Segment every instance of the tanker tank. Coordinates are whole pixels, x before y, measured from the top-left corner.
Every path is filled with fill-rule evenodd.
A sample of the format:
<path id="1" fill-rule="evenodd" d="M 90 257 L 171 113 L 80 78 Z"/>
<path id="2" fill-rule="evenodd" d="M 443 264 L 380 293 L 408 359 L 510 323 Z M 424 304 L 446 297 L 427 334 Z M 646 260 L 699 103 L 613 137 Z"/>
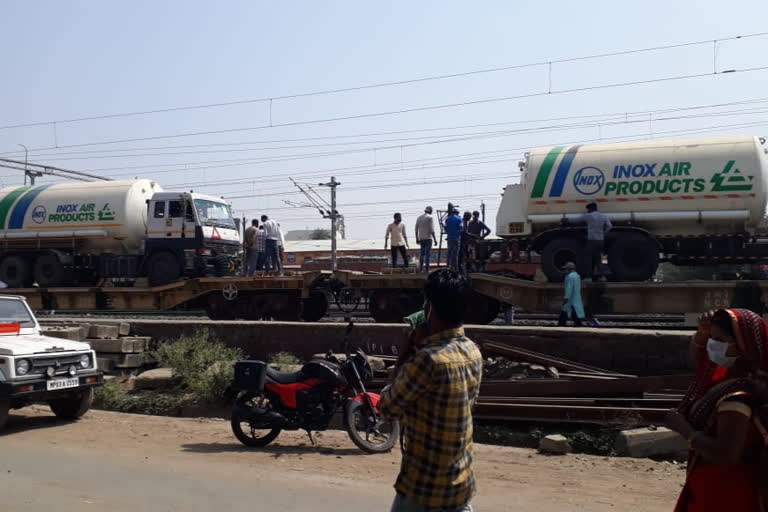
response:
<path id="1" fill-rule="evenodd" d="M 694 264 L 759 260 L 768 257 L 768 251 L 754 237 L 755 230 L 763 218 L 768 200 L 768 163 L 763 139 L 753 136 L 725 136 L 669 140 L 638 141 L 607 144 L 565 145 L 532 149 L 521 164 L 521 183 L 506 186 L 497 216 L 497 233 L 541 255 L 545 274 L 552 280 L 562 280 L 561 266 L 568 260 L 575 261 L 580 257 L 579 248 L 584 242 L 583 215 L 587 204 L 596 203 L 600 211 L 610 218 L 615 227 L 606 243 L 608 262 L 617 280 L 647 280 L 653 276 L 659 261 L 670 261 L 677 264 Z"/>
<path id="2" fill-rule="evenodd" d="M 147 213 L 147 201 L 163 189 L 153 180 L 134 180 L 64 183 L 26 187 L 11 187 L 0 190 L 0 238 L 10 242 L 33 239 L 73 238 L 78 240 L 80 253 L 97 253 L 138 254 L 143 251 L 146 235 Z"/>

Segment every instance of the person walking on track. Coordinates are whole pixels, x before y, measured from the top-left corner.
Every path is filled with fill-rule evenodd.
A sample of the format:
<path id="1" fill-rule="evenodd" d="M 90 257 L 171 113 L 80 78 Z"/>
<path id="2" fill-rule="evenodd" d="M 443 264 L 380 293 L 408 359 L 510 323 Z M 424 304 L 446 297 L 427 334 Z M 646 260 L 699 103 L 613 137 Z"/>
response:
<path id="1" fill-rule="evenodd" d="M 564 282 L 564 297 L 558 324 L 560 326 L 565 326 L 571 317 L 577 327 L 581 327 L 585 316 L 581 293 L 581 278 L 579 274 L 576 270 L 576 265 L 572 262 L 567 262 L 563 269 L 567 273 Z"/>
<path id="2" fill-rule="evenodd" d="M 396 268 L 397 264 L 397 257 L 398 251 L 402 257 L 404 269 L 409 265 L 407 253 L 408 244 L 405 226 L 402 222 L 402 217 L 400 213 L 394 213 L 394 222 L 388 225 L 385 236 L 385 241 L 384 248 L 386 249 L 391 237 L 391 248 L 392 268 Z"/>
<path id="3" fill-rule="evenodd" d="M 433 244 L 437 244 L 434 223 L 434 219 L 432 215 L 433 211 L 432 206 L 427 206 L 422 215 L 417 218 L 415 229 L 415 234 L 417 242 L 420 246 L 419 271 L 425 271 L 429 274 L 431 255 L 431 251 Z"/>

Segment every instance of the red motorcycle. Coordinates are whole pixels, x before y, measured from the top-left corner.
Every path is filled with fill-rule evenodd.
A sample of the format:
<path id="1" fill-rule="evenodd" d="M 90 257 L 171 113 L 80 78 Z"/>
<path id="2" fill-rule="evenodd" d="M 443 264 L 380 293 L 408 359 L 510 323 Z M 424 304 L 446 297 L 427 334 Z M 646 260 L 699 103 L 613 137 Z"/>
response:
<path id="1" fill-rule="evenodd" d="M 263 447 L 273 441 L 282 430 L 306 430 L 314 445 L 311 431 L 327 430 L 337 412 L 343 414 L 343 423 L 353 443 L 367 453 L 383 453 L 391 450 L 400 434 L 398 421 L 383 418 L 376 409 L 380 395 L 366 391 L 365 384 L 373 378 L 373 372 L 366 354 L 359 349 L 352 353 L 346 340 L 354 325 L 350 320 L 346 332 L 344 346 L 347 357 L 341 361 L 329 350 L 324 359 L 307 362 L 298 373 L 283 373 L 270 368 L 265 362 L 248 360 L 236 362 L 234 382 L 231 387 L 237 394 L 231 417 L 232 430 L 240 442 L 249 447 Z"/>

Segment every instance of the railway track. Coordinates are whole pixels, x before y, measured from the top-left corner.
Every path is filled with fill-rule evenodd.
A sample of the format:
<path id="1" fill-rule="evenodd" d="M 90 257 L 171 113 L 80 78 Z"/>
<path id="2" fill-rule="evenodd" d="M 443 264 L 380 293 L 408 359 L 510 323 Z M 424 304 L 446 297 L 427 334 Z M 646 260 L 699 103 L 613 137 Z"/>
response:
<path id="1" fill-rule="evenodd" d="M 65 316 L 70 318 L 111 319 L 166 319 L 183 320 L 208 319 L 205 310 L 173 311 L 95 311 L 39 311 L 38 315 L 42 318 L 54 318 L 58 316 Z M 611 328 L 641 329 L 658 330 L 674 330 L 689 329 L 684 325 L 683 318 L 679 315 L 598 315 L 602 327 Z M 552 314 L 518 314 L 514 316 L 513 324 L 505 324 L 504 319 L 500 317 L 493 321 L 490 325 L 509 325 L 551 327 L 557 326 L 557 316 Z M 362 311 L 351 313 L 330 309 L 327 315 L 318 321 L 326 323 L 343 322 L 350 316 L 356 323 L 372 323 L 376 321 L 366 312 Z"/>

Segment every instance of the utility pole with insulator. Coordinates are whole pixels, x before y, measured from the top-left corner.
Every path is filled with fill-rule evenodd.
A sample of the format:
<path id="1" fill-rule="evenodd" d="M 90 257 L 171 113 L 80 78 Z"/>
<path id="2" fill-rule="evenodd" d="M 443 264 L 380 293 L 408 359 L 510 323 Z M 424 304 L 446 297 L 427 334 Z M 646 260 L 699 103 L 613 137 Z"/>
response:
<path id="1" fill-rule="evenodd" d="M 331 222 L 331 267 L 333 271 L 337 270 L 337 220 L 340 216 L 338 213 L 336 206 L 336 187 L 342 184 L 336 181 L 334 176 L 331 176 L 330 182 L 317 184 L 320 186 L 329 187 L 331 190 L 331 207 L 330 212 L 323 217 L 330 218 Z"/>

